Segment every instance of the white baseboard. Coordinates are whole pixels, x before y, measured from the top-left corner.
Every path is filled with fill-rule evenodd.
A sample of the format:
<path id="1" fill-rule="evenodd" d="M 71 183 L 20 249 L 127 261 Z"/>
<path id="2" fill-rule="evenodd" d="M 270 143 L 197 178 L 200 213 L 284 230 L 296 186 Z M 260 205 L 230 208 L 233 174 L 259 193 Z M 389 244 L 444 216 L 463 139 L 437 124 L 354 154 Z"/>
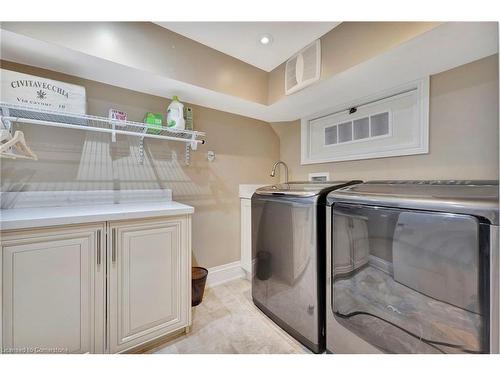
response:
<path id="1" fill-rule="evenodd" d="M 380 270 L 389 274 L 393 274 L 393 264 L 381 258 L 371 255 L 369 255 L 369 263 L 374 267 L 380 269 Z"/>
<path id="2" fill-rule="evenodd" d="M 208 273 L 206 285 L 208 287 L 213 287 L 233 280 L 242 278 L 243 279 L 251 280 L 252 275 L 244 270 L 241 266 L 240 261 L 237 261 L 213 267 L 208 269 Z M 369 263 L 385 272 L 392 274 L 392 264 L 380 258 L 370 255 L 369 258 Z M 255 258 L 252 262 L 252 271 L 255 272 Z"/>
<path id="3" fill-rule="evenodd" d="M 252 262 L 252 266 L 251 271 L 246 270 L 244 267 L 241 267 L 245 276 L 242 277 L 249 281 L 252 281 L 253 276 L 255 276 L 256 264 L 256 259 L 253 259 Z"/>
<path id="4" fill-rule="evenodd" d="M 234 262 L 213 267 L 208 269 L 208 273 L 206 286 L 211 287 L 225 283 L 229 281 L 241 278 L 246 278 L 246 274 L 244 270 L 240 267 L 240 261 L 236 261 Z"/>

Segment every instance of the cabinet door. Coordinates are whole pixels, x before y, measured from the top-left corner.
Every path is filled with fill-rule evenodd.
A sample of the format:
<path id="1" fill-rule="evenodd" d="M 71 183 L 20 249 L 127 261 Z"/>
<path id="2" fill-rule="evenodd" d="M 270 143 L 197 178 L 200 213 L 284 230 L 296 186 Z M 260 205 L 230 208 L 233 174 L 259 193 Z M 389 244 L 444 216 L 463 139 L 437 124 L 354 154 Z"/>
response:
<path id="1" fill-rule="evenodd" d="M 240 231 L 241 239 L 241 257 L 240 264 L 243 269 L 246 273 L 247 278 L 251 280 L 252 272 L 252 265 L 251 242 L 251 233 L 252 229 L 251 216 L 251 199 L 241 199 L 241 227 Z"/>
<path id="2" fill-rule="evenodd" d="M 104 315 L 99 313 L 104 308 L 104 277 L 105 265 L 102 251 L 104 243 L 102 233 L 104 226 L 69 227 L 61 229 L 22 231 L 2 233 L 2 238 L 3 324 L 2 341 L 4 353 L 91 353 L 103 351 Z"/>
<path id="3" fill-rule="evenodd" d="M 109 270 L 109 326 L 110 348 L 111 353 L 120 352 L 188 326 L 190 322 L 191 288 L 190 219 L 188 215 L 179 217 L 110 223 L 111 242 L 108 248 Z"/>

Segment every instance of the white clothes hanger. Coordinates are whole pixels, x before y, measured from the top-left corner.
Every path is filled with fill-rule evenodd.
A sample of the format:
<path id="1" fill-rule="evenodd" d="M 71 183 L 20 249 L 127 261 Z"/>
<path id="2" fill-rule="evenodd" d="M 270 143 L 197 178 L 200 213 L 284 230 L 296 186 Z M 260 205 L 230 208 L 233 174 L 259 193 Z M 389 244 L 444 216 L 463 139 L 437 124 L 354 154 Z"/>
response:
<path id="1" fill-rule="evenodd" d="M 12 137 L 8 130 L 2 130 L 0 134 L 0 157 L 15 159 L 23 159 L 38 160 L 37 156 L 26 143 L 23 132 L 21 131 L 16 131 Z"/>

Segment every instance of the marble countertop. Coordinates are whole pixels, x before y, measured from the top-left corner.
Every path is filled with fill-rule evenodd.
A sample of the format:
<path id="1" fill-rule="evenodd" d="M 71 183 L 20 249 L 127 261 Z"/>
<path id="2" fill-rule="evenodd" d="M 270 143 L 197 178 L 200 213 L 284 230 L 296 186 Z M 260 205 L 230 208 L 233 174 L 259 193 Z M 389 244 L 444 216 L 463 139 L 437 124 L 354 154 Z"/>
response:
<path id="1" fill-rule="evenodd" d="M 187 205 L 172 201 L 160 201 L 158 202 L 140 202 L 109 204 L 86 205 L 53 207 L 41 207 L 2 209 L 0 211 L 0 229 L 5 230 L 75 224 L 107 221 L 133 219 L 166 216 L 170 216 L 194 213 L 194 208 Z"/>

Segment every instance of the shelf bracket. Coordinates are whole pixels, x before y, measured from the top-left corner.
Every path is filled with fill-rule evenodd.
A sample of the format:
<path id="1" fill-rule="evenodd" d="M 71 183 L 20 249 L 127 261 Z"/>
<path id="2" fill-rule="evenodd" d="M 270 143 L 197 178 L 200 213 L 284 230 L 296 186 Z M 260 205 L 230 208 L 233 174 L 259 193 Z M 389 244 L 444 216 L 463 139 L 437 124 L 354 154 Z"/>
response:
<path id="1" fill-rule="evenodd" d="M 191 153 L 191 147 L 189 143 L 185 143 L 185 165 L 188 166 L 190 165 Z"/>
<path id="2" fill-rule="evenodd" d="M 191 151 L 196 151 L 197 149 L 198 143 L 196 140 L 196 134 L 192 134 L 191 136 L 191 140 L 190 142 L 186 142 L 185 147 L 185 163 L 188 167 L 190 165 L 191 157 Z"/>
<path id="3" fill-rule="evenodd" d="M 9 108 L 5 107 L 0 108 L 1 114 L 0 120 L 2 124 L 2 130 L 6 130 L 7 131 L 12 135 L 12 125 L 11 121 L 4 118 L 5 117 L 9 117 Z"/>
<path id="4" fill-rule="evenodd" d="M 114 144 L 116 141 L 116 133 L 115 131 L 116 129 L 114 121 L 112 121 L 112 127 L 111 140 Z"/>
<path id="5" fill-rule="evenodd" d="M 192 138 L 192 142 L 190 142 L 190 146 L 193 151 L 196 151 L 197 150 L 198 142 L 194 141 L 196 140 L 196 136 L 197 135 L 193 134 L 191 140 Z"/>
<path id="6" fill-rule="evenodd" d="M 144 164 L 144 138 L 146 137 L 142 136 L 141 135 L 139 142 L 139 164 L 142 165 Z M 147 132 L 147 127 L 143 127 L 145 128 L 141 130 L 143 134 Z"/>

